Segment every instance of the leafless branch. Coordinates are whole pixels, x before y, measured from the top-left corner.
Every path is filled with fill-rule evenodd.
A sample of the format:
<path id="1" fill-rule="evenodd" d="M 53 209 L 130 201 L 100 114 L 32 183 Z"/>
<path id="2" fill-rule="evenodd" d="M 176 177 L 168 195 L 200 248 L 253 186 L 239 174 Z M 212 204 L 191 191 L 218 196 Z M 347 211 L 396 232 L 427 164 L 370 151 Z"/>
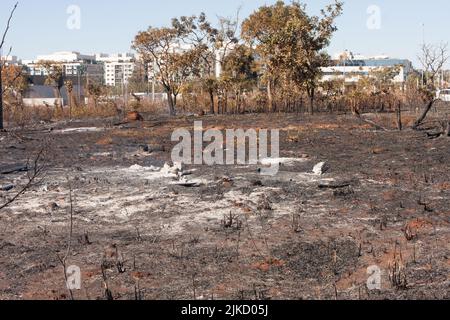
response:
<path id="1" fill-rule="evenodd" d="M 17 2 L 13 8 L 10 14 L 9 18 L 7 22 L 7 25 L 2 37 L 2 41 L 0 43 L 0 49 L 2 49 L 6 39 L 6 36 L 10 28 L 11 21 L 16 10 L 18 6 L 19 2 Z"/>
<path id="2" fill-rule="evenodd" d="M 69 188 L 70 213 L 69 232 L 67 248 L 65 256 L 61 257 L 60 255 L 57 255 L 60 262 L 63 268 L 64 274 L 64 276 L 66 284 L 68 283 L 67 268 L 67 263 L 66 263 L 69 256 L 72 248 L 73 232 L 73 191 L 71 183 L 69 179 L 67 177 Z M 69 287 L 68 289 L 71 300 L 74 300 L 74 297 L 73 292 Z"/>
<path id="3" fill-rule="evenodd" d="M 429 76 L 432 83 L 430 84 L 434 85 L 434 81 L 436 77 L 443 68 L 449 59 L 448 47 L 448 43 L 441 43 L 437 45 L 429 44 L 422 44 L 421 52 L 418 58 L 424 70 Z"/>
<path id="4" fill-rule="evenodd" d="M 0 206 L 0 211 L 4 209 L 10 205 L 14 202 L 21 196 L 25 193 L 32 187 L 35 185 L 37 180 L 42 177 L 45 171 L 46 167 L 45 165 L 41 164 L 42 163 L 45 151 L 45 147 L 42 147 L 33 161 L 33 166 L 32 170 L 28 172 L 28 181 L 26 185 L 22 187 L 22 189 L 14 196 L 5 203 Z M 30 165 L 30 159 L 27 163 L 27 169 Z"/>
<path id="5" fill-rule="evenodd" d="M 3 63 L 1 57 L 1 53 L 0 55 L 0 131 L 4 131 L 3 118 L 3 95 L 2 76 L 2 71 Z M 6 28 L 3 34 L 2 39 L 0 43 L 0 54 L 5 42 L 6 36 L 10 28 L 11 21 L 19 3 L 17 2 L 11 11 L 9 19 L 8 19 Z"/>

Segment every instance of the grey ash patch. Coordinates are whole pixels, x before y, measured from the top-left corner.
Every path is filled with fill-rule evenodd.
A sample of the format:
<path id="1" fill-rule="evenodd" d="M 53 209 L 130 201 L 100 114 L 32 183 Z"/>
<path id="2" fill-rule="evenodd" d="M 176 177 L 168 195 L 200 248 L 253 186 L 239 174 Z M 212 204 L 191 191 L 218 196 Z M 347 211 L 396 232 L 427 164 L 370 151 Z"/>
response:
<path id="1" fill-rule="evenodd" d="M 277 257 L 286 261 L 286 267 L 294 277 L 301 280 L 314 279 L 320 282 L 325 282 L 331 279 L 339 276 L 355 268 L 357 264 L 359 256 L 359 248 L 357 244 L 350 240 L 332 240 L 327 242 L 323 241 L 311 242 L 300 242 L 289 244 L 285 244 L 275 249 L 273 253 Z"/>

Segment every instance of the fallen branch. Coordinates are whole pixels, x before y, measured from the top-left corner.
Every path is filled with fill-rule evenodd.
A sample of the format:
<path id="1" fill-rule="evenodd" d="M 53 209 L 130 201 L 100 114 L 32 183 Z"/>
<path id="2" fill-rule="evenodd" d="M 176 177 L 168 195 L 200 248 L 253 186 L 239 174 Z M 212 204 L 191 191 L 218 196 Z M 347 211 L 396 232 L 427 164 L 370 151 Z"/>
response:
<path id="1" fill-rule="evenodd" d="M 21 172 L 26 172 L 29 170 L 28 165 L 24 164 L 25 165 L 12 165 L 0 167 L 0 174 L 6 175 Z"/>
<path id="2" fill-rule="evenodd" d="M 426 132 L 427 137 L 430 139 L 435 139 L 440 138 L 443 134 L 442 132 L 432 133 Z"/>
<path id="3" fill-rule="evenodd" d="M 351 186 L 351 183 L 343 183 L 339 184 L 329 184 L 331 185 L 325 184 L 321 184 L 318 186 L 320 190 L 321 189 L 339 189 L 349 187 Z"/>
<path id="4" fill-rule="evenodd" d="M 356 114 L 356 117 L 363 122 L 364 122 L 373 126 L 378 130 L 384 131 L 388 131 L 389 130 L 381 126 L 370 120 L 366 119 L 363 118 L 360 114 Z"/>

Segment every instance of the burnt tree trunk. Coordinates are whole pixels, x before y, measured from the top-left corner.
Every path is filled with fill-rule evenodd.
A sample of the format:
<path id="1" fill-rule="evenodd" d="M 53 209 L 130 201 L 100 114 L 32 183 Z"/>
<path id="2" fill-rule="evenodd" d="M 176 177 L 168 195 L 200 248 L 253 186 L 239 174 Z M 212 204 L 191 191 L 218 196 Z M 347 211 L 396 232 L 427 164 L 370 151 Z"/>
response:
<path id="1" fill-rule="evenodd" d="M 402 115 L 402 107 L 400 102 L 397 107 L 397 126 L 399 131 L 401 131 L 403 130 Z"/>
<path id="2" fill-rule="evenodd" d="M 176 112 L 178 101 L 178 94 L 173 93 L 173 106 L 174 112 Z"/>
<path id="3" fill-rule="evenodd" d="M 0 60 L 0 131 L 2 131 L 4 130 L 3 119 L 3 94 L 2 77 L 2 64 Z"/>
<path id="4" fill-rule="evenodd" d="M 72 116 L 73 100 L 73 92 L 70 90 L 68 90 L 69 107 L 69 117 L 71 120 Z"/>
<path id="5" fill-rule="evenodd" d="M 210 105 L 210 114 L 214 115 L 215 113 L 215 108 L 214 95 L 214 91 L 211 89 L 209 89 Z"/>
<path id="6" fill-rule="evenodd" d="M 269 80 L 267 85 L 267 89 L 268 105 L 268 112 L 271 113 L 273 112 L 274 108 L 273 99 L 273 95 L 272 82 L 273 81 Z"/>
<path id="7" fill-rule="evenodd" d="M 225 90 L 223 100 L 223 114 L 227 114 L 228 112 L 228 92 L 229 91 Z"/>
<path id="8" fill-rule="evenodd" d="M 426 118 L 428 114 L 432 108 L 434 104 L 436 101 L 436 99 L 432 99 L 428 104 L 421 116 L 417 119 L 412 128 L 415 130 L 419 129 L 418 128 L 423 122 Z"/>
<path id="9" fill-rule="evenodd" d="M 236 93 L 236 114 L 240 114 L 241 110 L 240 111 L 241 107 L 241 97 L 240 90 L 237 90 Z"/>
<path id="10" fill-rule="evenodd" d="M 308 91 L 309 99 L 310 99 L 309 108 L 309 112 L 312 116 L 314 113 L 314 106 L 315 94 L 315 90 L 314 88 L 310 88 Z"/>
<path id="11" fill-rule="evenodd" d="M 169 112 L 170 116 L 175 116 L 175 106 L 173 96 L 171 90 L 167 91 L 168 104 L 169 108 Z"/>

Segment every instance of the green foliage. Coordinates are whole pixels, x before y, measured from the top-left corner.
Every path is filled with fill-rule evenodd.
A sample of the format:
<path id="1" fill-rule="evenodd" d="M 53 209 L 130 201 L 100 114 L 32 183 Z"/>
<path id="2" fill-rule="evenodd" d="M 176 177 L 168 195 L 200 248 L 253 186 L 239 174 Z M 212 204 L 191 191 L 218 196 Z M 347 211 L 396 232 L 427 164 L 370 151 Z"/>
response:
<path id="1" fill-rule="evenodd" d="M 275 5 L 262 7 L 245 20 L 242 26 L 242 36 L 250 45 L 255 47 L 258 54 L 263 62 L 266 82 L 277 81 L 281 75 L 298 87 L 306 90 L 311 97 L 313 97 L 320 73 L 320 68 L 326 65 L 329 58 L 323 51 L 329 44 L 331 37 L 336 30 L 335 20 L 342 12 L 342 3 L 336 1 L 333 5 L 329 5 L 321 11 L 321 16 L 308 16 L 305 6 L 296 0 L 287 6 L 283 1 L 278 1 Z"/>

